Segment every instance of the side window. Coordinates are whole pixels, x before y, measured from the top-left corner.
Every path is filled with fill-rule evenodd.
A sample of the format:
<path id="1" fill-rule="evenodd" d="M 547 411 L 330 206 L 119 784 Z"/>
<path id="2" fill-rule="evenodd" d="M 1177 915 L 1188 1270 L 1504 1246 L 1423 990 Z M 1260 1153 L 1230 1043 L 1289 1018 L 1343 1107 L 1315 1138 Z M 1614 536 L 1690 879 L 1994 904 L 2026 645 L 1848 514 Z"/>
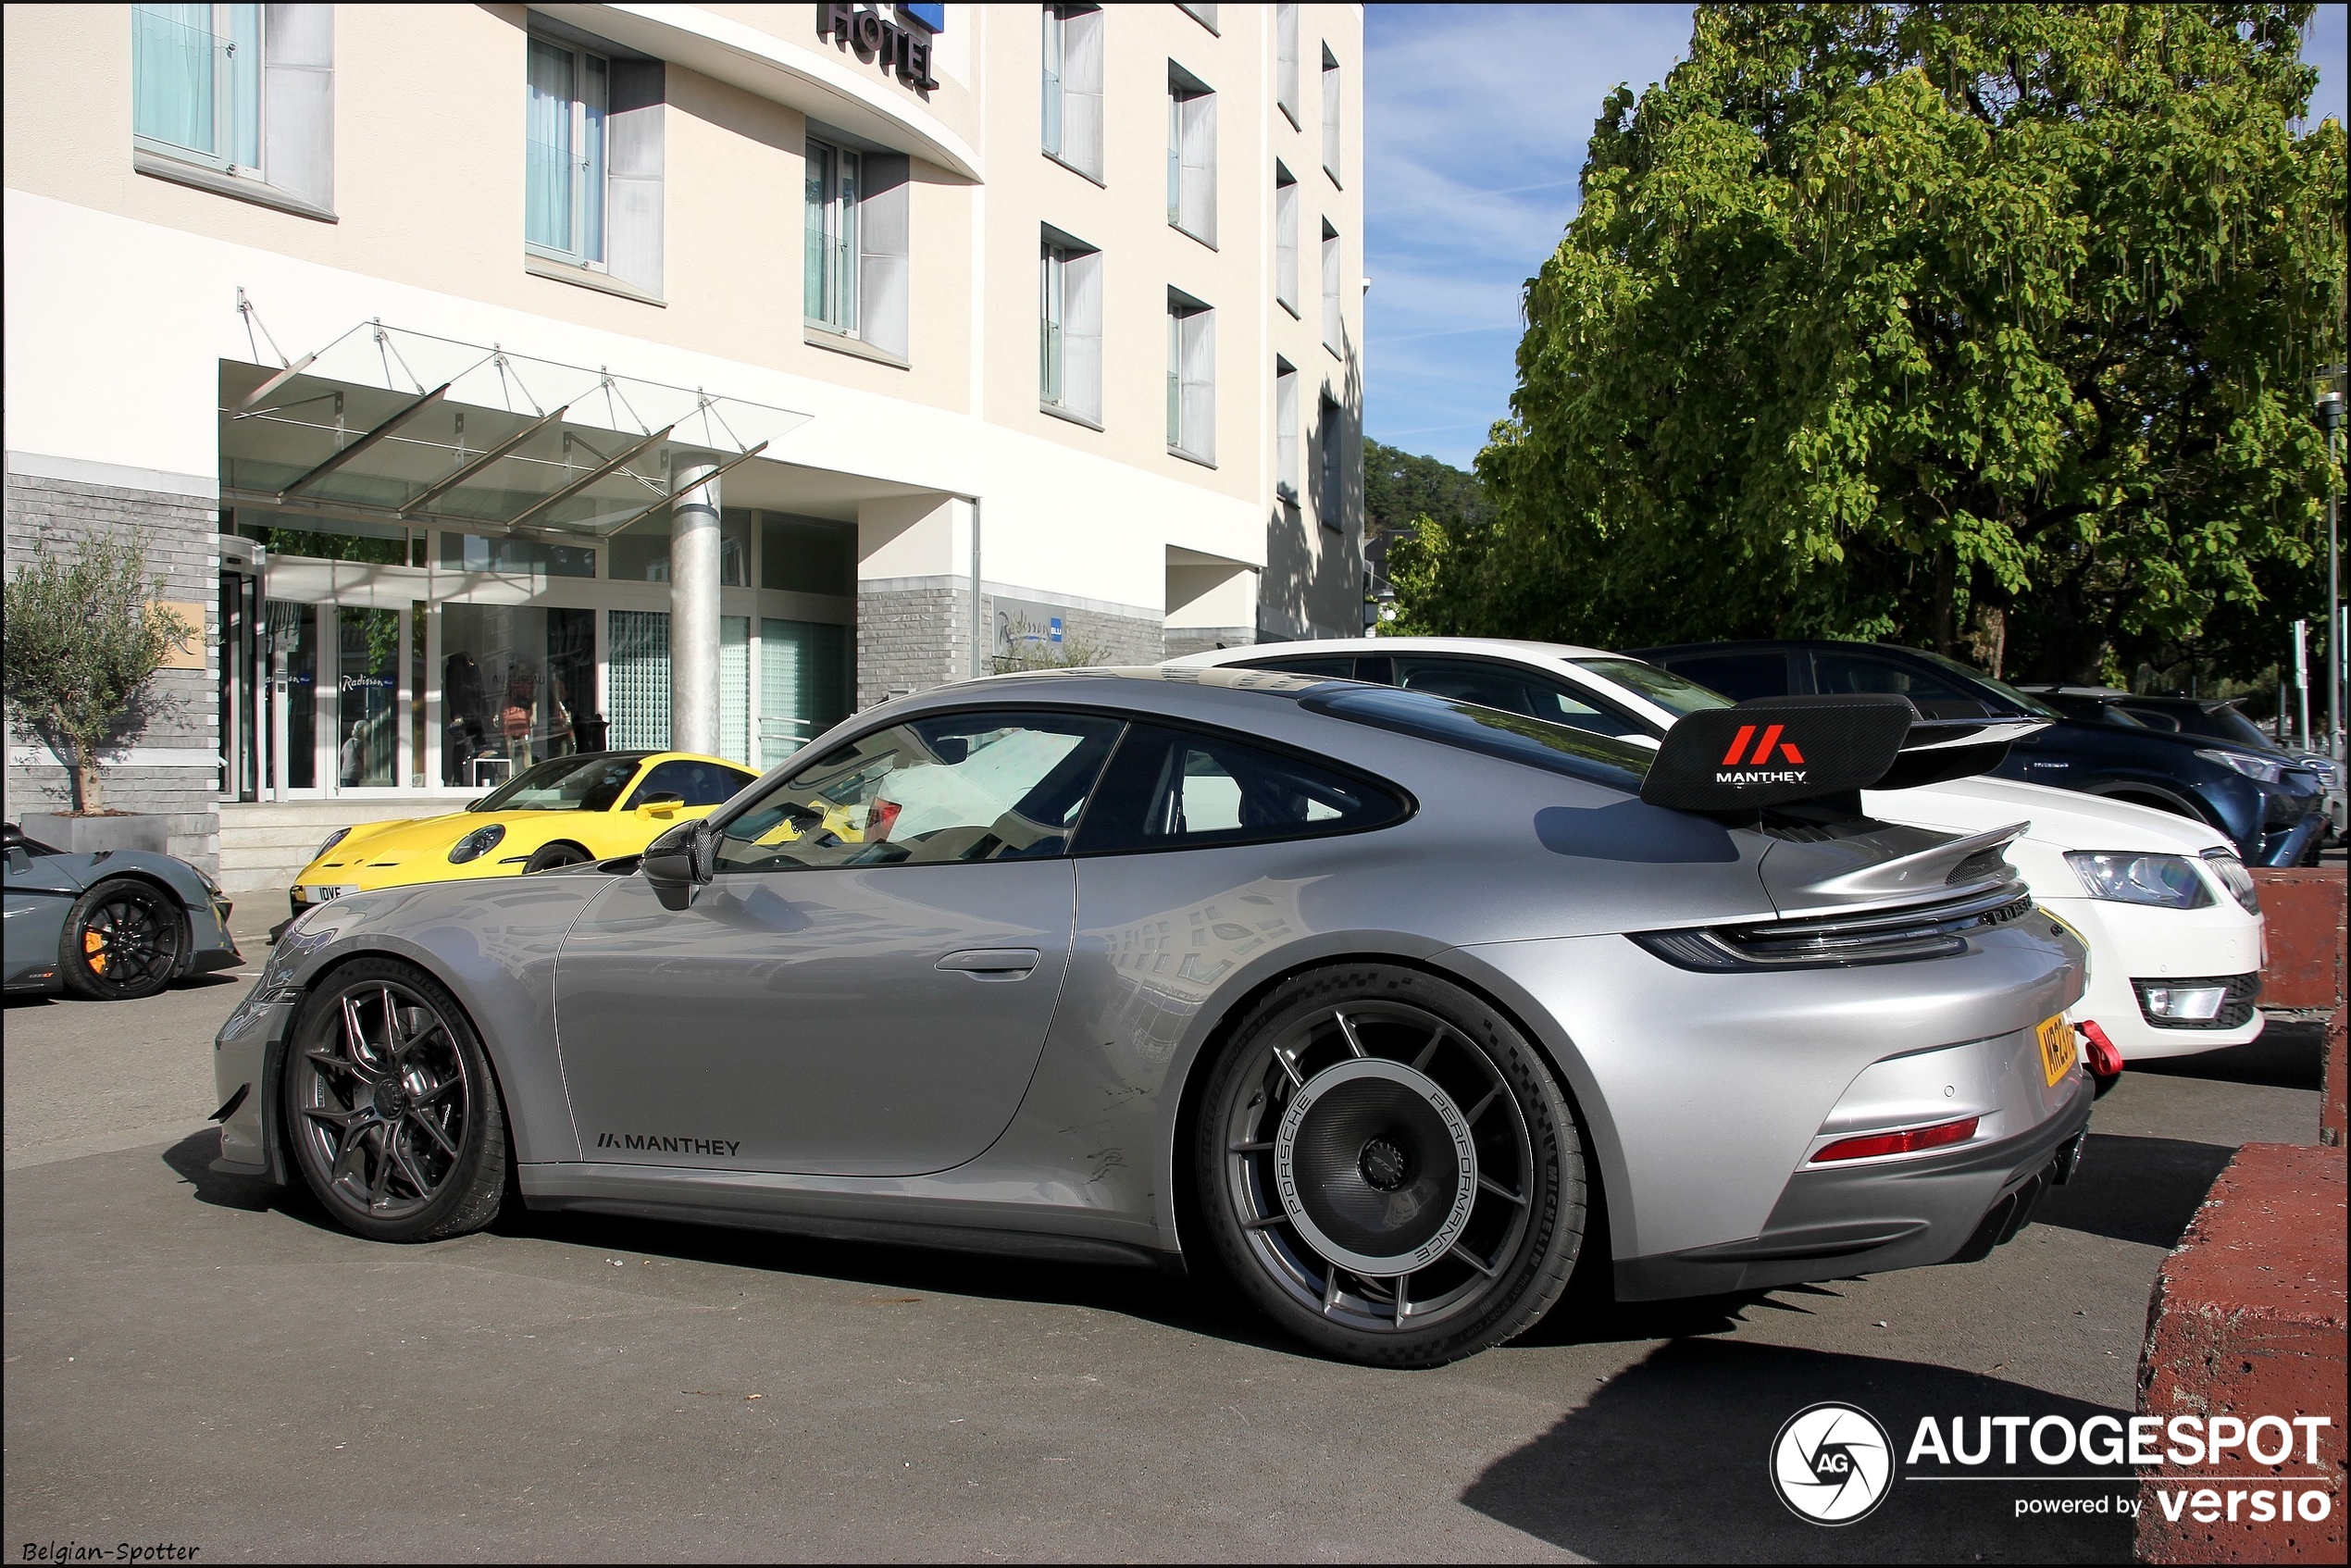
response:
<path id="1" fill-rule="evenodd" d="M 1356 660 L 1352 655 L 1334 655 L 1302 656 L 1250 661 L 1246 667 L 1325 678 L 1353 678 Z"/>
<path id="2" fill-rule="evenodd" d="M 1677 657 L 1663 665 L 1675 673 L 1739 702 L 1791 694 L 1786 655 L 1778 652 Z"/>
<path id="3" fill-rule="evenodd" d="M 1892 693 L 1909 697 L 1925 717 L 1981 717 L 1989 711 L 1984 703 L 1954 685 L 1921 670 L 1867 655 L 1820 651 L 1814 654 L 1816 688 L 1822 694 Z"/>
<path id="4" fill-rule="evenodd" d="M 715 806 L 724 803 L 754 779 L 755 776 L 712 763 L 674 758 L 652 768 L 630 794 L 624 809 L 632 809 L 658 792 L 678 795 L 686 806 Z"/>
<path id="5" fill-rule="evenodd" d="M 1401 657 L 1395 659 L 1395 683 L 1400 687 L 1612 737 L 1649 733 L 1649 728 L 1590 700 L 1561 682 L 1502 666 L 1470 660 Z"/>
<path id="6" fill-rule="evenodd" d="M 1061 855 L 1122 726 L 1118 719 L 1063 714 L 989 712 L 944 715 L 879 729 L 828 752 L 793 772 L 720 831 L 717 871 L 731 872 L 937 864 Z"/>
<path id="7" fill-rule="evenodd" d="M 1076 849 L 1081 853 L 1200 847 L 1291 839 L 1377 827 L 1401 818 L 1407 810 L 1403 799 L 1385 788 L 1319 764 L 1223 735 L 1137 724 L 1130 728 L 1086 816 Z"/>

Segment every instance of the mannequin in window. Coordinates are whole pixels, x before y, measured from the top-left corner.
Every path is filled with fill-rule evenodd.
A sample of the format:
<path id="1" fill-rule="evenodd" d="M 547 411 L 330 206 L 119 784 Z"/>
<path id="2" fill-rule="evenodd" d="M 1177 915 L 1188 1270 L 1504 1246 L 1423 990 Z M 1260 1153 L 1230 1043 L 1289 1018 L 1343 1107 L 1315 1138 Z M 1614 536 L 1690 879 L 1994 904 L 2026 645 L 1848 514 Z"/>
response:
<path id="1" fill-rule="evenodd" d="M 445 721 L 444 750 L 444 784 L 463 786 L 470 781 L 472 758 L 489 749 L 486 703 L 481 673 L 471 652 L 461 651 L 449 654 L 444 662 L 443 696 Z"/>

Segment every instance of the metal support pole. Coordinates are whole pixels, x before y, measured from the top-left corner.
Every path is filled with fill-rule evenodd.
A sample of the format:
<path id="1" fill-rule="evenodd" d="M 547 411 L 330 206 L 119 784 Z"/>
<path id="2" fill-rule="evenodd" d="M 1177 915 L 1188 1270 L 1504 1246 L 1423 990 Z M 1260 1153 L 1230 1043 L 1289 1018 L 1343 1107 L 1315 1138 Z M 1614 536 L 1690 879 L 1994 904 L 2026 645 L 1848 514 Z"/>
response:
<path id="1" fill-rule="evenodd" d="M 2345 666 L 2345 650 L 2341 634 L 2344 617 L 2341 590 L 2337 492 L 2341 489 L 2342 474 L 2337 462 L 2336 437 L 2345 420 L 2345 399 L 2341 391 L 2328 390 L 2317 399 L 2317 413 L 2326 444 L 2328 466 L 2328 579 L 2326 645 L 2328 665 L 2327 754 L 2340 763 L 2345 756 L 2342 692 Z M 2320 374 L 2340 379 L 2346 367 L 2338 364 L 2327 366 Z"/>
<path id="2" fill-rule="evenodd" d="M 2298 748 L 2306 752 L 2310 749 L 2308 670 L 2307 660 L 2307 620 L 2297 619 L 2294 624 L 2294 648 L 2299 725 L 2298 729 Z"/>
<path id="3" fill-rule="evenodd" d="M 971 512 L 971 533 L 969 567 L 972 625 L 971 655 L 968 674 L 972 678 L 988 674 L 989 628 L 982 609 L 981 502 L 977 496 L 966 497 Z"/>
<path id="4" fill-rule="evenodd" d="M 670 746 L 675 750 L 719 754 L 721 535 L 719 486 L 715 476 L 722 459 L 708 453 L 679 453 L 672 461 L 672 483 L 678 495 L 672 507 L 670 548 Z"/>

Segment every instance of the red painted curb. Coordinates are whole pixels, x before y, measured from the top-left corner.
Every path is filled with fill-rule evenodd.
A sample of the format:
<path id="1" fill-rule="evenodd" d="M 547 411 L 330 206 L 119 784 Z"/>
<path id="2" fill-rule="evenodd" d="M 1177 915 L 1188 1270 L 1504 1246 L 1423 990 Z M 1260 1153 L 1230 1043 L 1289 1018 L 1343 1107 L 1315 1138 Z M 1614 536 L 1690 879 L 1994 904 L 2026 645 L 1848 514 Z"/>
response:
<path id="1" fill-rule="evenodd" d="M 2345 992 L 2346 877 L 2339 867 L 2254 869 L 2265 925 L 2266 954 L 2260 999 L 2263 1005 L 2281 1008 L 2332 1009 L 2345 1005 Z"/>
<path id="2" fill-rule="evenodd" d="M 2162 1463 L 2142 1472 L 2135 1554 L 2153 1563 L 2345 1562 L 2345 1437 L 2347 1360 L 2345 1154 L 2344 1151 L 2256 1143 L 2240 1149 L 2158 1276 L 2140 1368 L 2139 1413 L 2166 1421 Z M 2230 1417 L 2248 1426 L 2262 1417 L 2325 1416 L 2309 1459 L 2307 1429 L 2289 1429 L 2291 1451 L 2277 1462 L 2262 1463 L 2240 1447 L 2213 1462 L 2175 1462 L 2173 1417 L 2193 1416 L 2199 1434 L 2213 1417 Z M 2324 1518 L 2307 1518 L 2311 1492 L 2324 1493 Z M 2282 1494 L 2295 1500 L 2295 1518 L 2277 1519 Z M 2260 1443 L 2275 1456 L 2280 1434 L 2273 1425 Z"/>

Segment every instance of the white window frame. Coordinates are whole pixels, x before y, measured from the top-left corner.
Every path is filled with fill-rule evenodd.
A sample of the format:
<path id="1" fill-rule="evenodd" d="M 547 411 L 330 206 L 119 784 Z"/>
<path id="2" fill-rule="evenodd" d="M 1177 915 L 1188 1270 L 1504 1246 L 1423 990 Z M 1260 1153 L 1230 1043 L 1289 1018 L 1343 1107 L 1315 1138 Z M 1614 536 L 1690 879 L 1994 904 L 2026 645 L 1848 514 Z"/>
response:
<path id="1" fill-rule="evenodd" d="M 1300 128 L 1300 35 L 1298 5 L 1285 2 L 1275 5 L 1276 41 L 1276 105 L 1289 120 L 1294 130 Z"/>
<path id="2" fill-rule="evenodd" d="M 208 36 L 213 39 L 212 120 L 214 147 L 205 149 L 193 148 L 136 132 L 136 85 L 133 81 L 134 146 L 155 156 L 264 181 L 268 133 L 265 123 L 267 5 L 253 6 L 257 14 L 251 45 L 253 82 L 254 143 L 258 163 L 240 164 L 219 147 L 228 138 L 234 103 L 234 71 L 246 68 L 232 59 L 236 47 L 231 32 L 233 4 L 212 4 Z M 134 26 L 143 6 L 132 6 Z M 133 43 L 134 74 L 137 56 Z"/>
<path id="3" fill-rule="evenodd" d="M 1042 46 L 1040 67 L 1040 149 L 1047 156 L 1099 184 L 1102 182 L 1103 8 L 1097 5 L 1049 4 L 1042 6 Z"/>
<path id="4" fill-rule="evenodd" d="M 1064 407 L 1067 393 L 1065 329 L 1069 249 L 1047 240 L 1040 242 L 1039 402 L 1057 408 Z"/>
<path id="5" fill-rule="evenodd" d="M 1167 215 L 1169 225 L 1214 249 L 1217 240 L 1217 93 L 1171 60 L 1168 88 Z M 1198 226 L 1187 220 L 1187 206 L 1191 208 Z M 1188 161 L 1186 144 L 1188 138 L 1192 158 Z"/>
<path id="6" fill-rule="evenodd" d="M 860 151 L 811 136 L 806 142 L 803 216 L 820 212 L 822 227 L 809 231 L 803 249 L 803 266 L 814 253 L 814 243 L 819 239 L 844 258 L 818 310 L 808 310 L 809 280 L 803 279 L 803 313 L 806 326 L 854 339 L 861 335 L 859 280 L 861 267 L 857 209 L 863 194 L 863 158 Z M 818 193 L 815 201 L 806 199 L 809 192 Z M 818 153 L 826 155 L 820 169 Z"/>
<path id="7" fill-rule="evenodd" d="M 1300 384 L 1299 371 L 1283 357 L 1275 356 L 1275 396 L 1276 428 L 1275 492 L 1277 499 L 1294 505 L 1300 498 L 1299 467 L 1300 442 L 1299 392 Z"/>
<path id="8" fill-rule="evenodd" d="M 1342 297 L 1343 256 L 1341 241 L 1334 226 L 1325 219 L 1323 227 L 1321 259 L 1322 266 L 1323 319 L 1322 325 L 1324 346 L 1336 357 L 1345 359 L 1345 330 Z"/>
<path id="9" fill-rule="evenodd" d="M 544 47 L 572 57 L 572 93 L 569 103 L 571 146 L 571 243 L 564 248 L 526 238 L 527 253 L 593 271 L 606 271 L 611 219 L 611 163 L 609 141 L 613 62 L 610 56 L 562 39 L 532 33 L 526 47 Z M 604 141 L 591 159 L 590 99 L 587 85 L 591 75 L 600 76 L 603 101 L 596 109 L 593 137 Z M 591 196 L 595 211 L 591 246 L 590 230 Z M 591 73 L 591 61 L 601 69 Z"/>
<path id="10" fill-rule="evenodd" d="M 1275 301 L 1295 318 L 1302 317 L 1300 300 L 1299 243 L 1300 202 L 1300 185 L 1284 164 L 1276 160 L 1275 183 Z"/>

